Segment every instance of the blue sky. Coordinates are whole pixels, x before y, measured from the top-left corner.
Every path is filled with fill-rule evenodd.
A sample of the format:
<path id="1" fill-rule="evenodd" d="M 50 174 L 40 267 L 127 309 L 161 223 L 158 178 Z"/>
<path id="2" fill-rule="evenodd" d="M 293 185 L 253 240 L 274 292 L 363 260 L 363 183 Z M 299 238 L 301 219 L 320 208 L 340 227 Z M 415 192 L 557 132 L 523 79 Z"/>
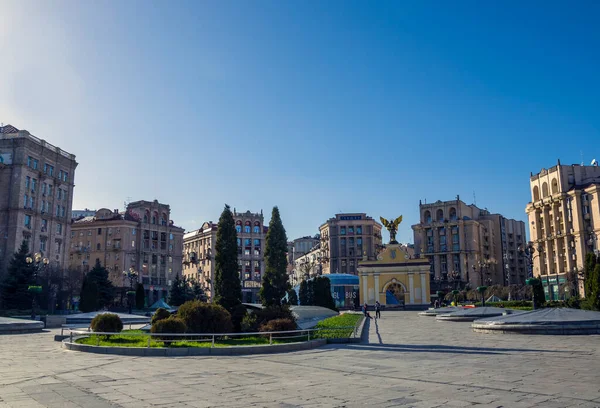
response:
<path id="1" fill-rule="evenodd" d="M 278 204 L 289 238 L 316 233 L 319 225 L 337 212 L 365 212 L 374 217 L 404 215 L 399 240 L 412 241 L 410 226 L 418 221 L 418 201 L 452 200 L 457 194 L 469 204 L 475 192 L 477 205 L 525 221 L 524 207 L 530 201 L 528 175 L 561 160 L 562 164 L 600 159 L 600 24 L 600 3 L 595 1 L 561 2 L 294 1 L 56 2 L 5 1 L 0 4 L 0 121 L 25 129 L 78 156 L 74 208 L 122 208 L 124 200 L 155 199 L 170 204 L 174 221 L 189 230 L 208 220 L 217 220 L 225 202 L 240 210 L 266 211 Z"/>

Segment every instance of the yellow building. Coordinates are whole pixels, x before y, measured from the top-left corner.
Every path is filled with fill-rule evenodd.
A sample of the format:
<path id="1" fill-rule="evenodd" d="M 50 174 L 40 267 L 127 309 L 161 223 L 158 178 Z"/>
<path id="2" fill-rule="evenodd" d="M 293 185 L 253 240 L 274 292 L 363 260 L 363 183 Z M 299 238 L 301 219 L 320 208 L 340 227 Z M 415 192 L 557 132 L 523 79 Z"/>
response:
<path id="1" fill-rule="evenodd" d="M 378 255 L 376 261 L 366 261 L 359 262 L 358 271 L 360 282 L 360 300 L 361 304 L 367 303 L 371 305 L 378 301 L 383 305 L 390 307 L 422 308 L 430 304 L 430 281 L 429 277 L 430 265 L 427 259 L 423 258 L 411 259 L 410 260 L 402 244 L 391 243 Z"/>

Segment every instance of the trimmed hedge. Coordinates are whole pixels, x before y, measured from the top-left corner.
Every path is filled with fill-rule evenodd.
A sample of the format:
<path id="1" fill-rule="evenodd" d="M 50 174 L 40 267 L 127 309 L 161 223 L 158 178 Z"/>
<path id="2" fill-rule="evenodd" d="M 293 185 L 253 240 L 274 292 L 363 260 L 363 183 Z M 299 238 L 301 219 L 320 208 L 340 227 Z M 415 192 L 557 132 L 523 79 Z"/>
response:
<path id="1" fill-rule="evenodd" d="M 242 332 L 249 332 L 260 331 L 261 327 L 271 321 L 281 319 L 286 319 L 291 321 L 295 324 L 295 318 L 288 305 L 284 305 L 280 306 L 270 306 L 259 310 L 255 310 L 245 316 L 245 317 L 242 321 Z"/>
<path id="2" fill-rule="evenodd" d="M 117 314 L 107 313 L 102 313 L 93 318 L 91 322 L 91 327 L 94 332 L 121 332 L 123 328 L 123 324 L 120 318 Z"/>
<path id="3" fill-rule="evenodd" d="M 158 308 L 155 312 L 153 316 L 152 315 L 151 323 L 154 324 L 159 321 L 164 319 L 168 319 L 171 315 L 171 313 L 165 309 L 163 308 Z"/>
<path id="4" fill-rule="evenodd" d="M 177 317 L 181 318 L 185 324 L 189 333 L 230 333 L 233 329 L 232 319 L 230 314 L 226 309 L 219 305 L 207 303 L 196 300 L 186 302 L 180 306 L 177 313 Z"/>
<path id="5" fill-rule="evenodd" d="M 296 330 L 297 326 L 295 322 L 290 319 L 274 319 L 260 326 L 259 332 L 285 331 L 289 331 Z"/>
<path id="6" fill-rule="evenodd" d="M 157 320 L 151 327 L 151 333 L 169 333 L 173 334 L 180 333 L 182 334 L 186 332 L 187 328 L 185 322 L 181 318 L 170 316 L 169 318 Z M 156 336 L 157 339 L 164 341 L 175 341 L 182 340 L 182 337 L 168 336 Z"/>

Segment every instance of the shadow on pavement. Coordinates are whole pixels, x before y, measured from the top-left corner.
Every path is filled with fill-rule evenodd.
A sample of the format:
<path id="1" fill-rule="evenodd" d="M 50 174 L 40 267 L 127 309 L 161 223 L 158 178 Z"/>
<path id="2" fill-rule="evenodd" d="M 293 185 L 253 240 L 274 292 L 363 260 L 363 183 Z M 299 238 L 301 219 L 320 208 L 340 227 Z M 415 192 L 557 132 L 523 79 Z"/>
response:
<path id="1" fill-rule="evenodd" d="M 360 350 L 393 351 L 404 352 L 421 352 L 471 354 L 505 354 L 513 352 L 533 352 L 556 353 L 563 353 L 568 351 L 541 349 L 500 348 L 470 347 L 465 347 L 445 345 L 421 345 L 399 344 L 377 344 L 373 344 L 347 345 L 345 348 Z"/>

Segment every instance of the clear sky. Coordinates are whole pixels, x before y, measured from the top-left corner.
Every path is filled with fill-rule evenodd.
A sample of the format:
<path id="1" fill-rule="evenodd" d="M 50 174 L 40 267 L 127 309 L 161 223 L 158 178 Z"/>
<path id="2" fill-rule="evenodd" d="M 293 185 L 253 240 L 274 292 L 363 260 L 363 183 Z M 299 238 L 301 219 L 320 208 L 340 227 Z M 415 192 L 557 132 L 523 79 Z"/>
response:
<path id="1" fill-rule="evenodd" d="M 0 2 L 0 121 L 28 131 L 78 156 L 74 208 L 122 208 L 124 200 L 155 199 L 171 205 L 174 222 L 190 230 L 207 220 L 217 220 L 225 202 L 240 210 L 264 211 L 268 216 L 273 205 L 279 206 L 289 238 L 316 233 L 319 225 L 337 212 L 365 212 L 373 217 L 405 215 L 398 239 L 412 242 L 411 224 L 418 222 L 418 199 L 432 201 L 460 198 L 476 205 L 525 221 L 524 209 L 530 198 L 528 176 L 561 160 L 562 164 L 600 159 L 600 7 L 599 1 L 392 1 L 84 1 L 5 1 Z"/>

